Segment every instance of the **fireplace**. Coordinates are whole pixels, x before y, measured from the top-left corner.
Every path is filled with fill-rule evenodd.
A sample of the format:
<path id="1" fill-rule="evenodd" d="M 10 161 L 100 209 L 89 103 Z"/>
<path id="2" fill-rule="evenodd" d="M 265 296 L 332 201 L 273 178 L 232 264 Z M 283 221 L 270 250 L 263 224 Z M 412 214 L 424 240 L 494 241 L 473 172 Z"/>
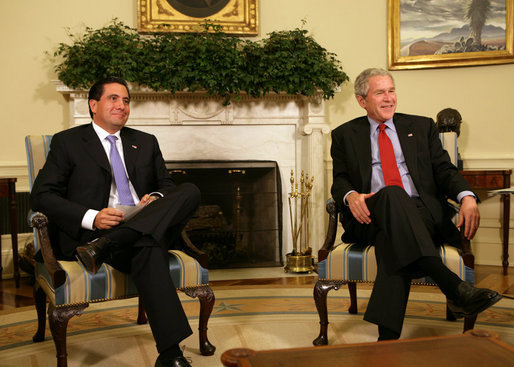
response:
<path id="1" fill-rule="evenodd" d="M 167 161 L 166 166 L 176 183 L 191 182 L 198 186 L 202 194 L 200 208 L 186 226 L 186 231 L 193 244 L 209 255 L 209 265 L 210 269 L 221 268 L 282 266 L 282 204 L 281 186 L 277 163 L 272 161 L 203 161 Z"/>

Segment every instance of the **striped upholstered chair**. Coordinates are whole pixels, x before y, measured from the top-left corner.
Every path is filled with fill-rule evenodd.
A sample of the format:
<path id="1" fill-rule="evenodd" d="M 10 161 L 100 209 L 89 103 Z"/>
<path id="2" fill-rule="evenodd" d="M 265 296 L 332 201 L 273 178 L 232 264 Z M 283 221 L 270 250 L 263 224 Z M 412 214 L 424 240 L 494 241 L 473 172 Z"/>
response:
<path id="1" fill-rule="evenodd" d="M 89 273 L 76 261 L 65 261 L 57 259 L 50 243 L 47 217 L 41 213 L 30 213 L 29 221 L 34 231 L 34 242 L 35 252 L 41 251 L 43 261 L 36 261 L 34 295 L 38 319 L 38 329 L 33 338 L 34 342 L 44 341 L 46 319 L 45 312 L 47 298 L 49 302 L 48 311 L 49 323 L 57 353 L 57 366 L 67 366 L 66 335 L 67 325 L 70 318 L 76 315 L 81 315 L 89 303 L 106 301 L 137 296 L 137 290 L 130 276 L 119 271 L 104 263 L 96 275 Z M 201 355 L 212 355 L 216 349 L 207 339 L 207 323 L 213 308 L 215 297 L 208 283 L 207 256 L 194 247 L 184 231 L 182 237 L 187 248 L 186 252 L 173 250 L 169 250 L 169 262 L 170 274 L 177 289 L 194 298 L 198 297 L 200 305 L 199 329 L 200 349 Z M 51 135 L 27 136 L 25 140 L 26 145 L 30 184 L 31 188 L 37 174 L 44 163 L 50 147 Z M 137 324 L 143 324 L 148 321 L 140 301 Z"/>
<path id="2" fill-rule="evenodd" d="M 327 331 L 328 327 L 327 296 L 328 292 L 333 289 L 337 290 L 343 285 L 348 284 L 350 299 L 349 313 L 355 314 L 358 312 L 356 283 L 374 283 L 377 271 L 374 246 L 368 244 L 344 243 L 335 244 L 338 222 L 338 212 L 334 199 L 329 199 L 325 208 L 329 214 L 329 225 L 325 241 L 318 253 L 318 273 L 319 279 L 314 288 L 314 297 L 320 320 L 320 334 L 313 342 L 314 345 L 328 345 Z M 461 236 L 462 246 L 460 250 L 448 245 L 444 245 L 439 248 L 440 255 L 445 265 L 462 279 L 470 282 L 474 282 L 474 257 L 471 251 L 470 242 Z M 448 152 L 453 163 L 456 164 L 458 155 L 457 148 L 457 135 L 453 132 L 439 134 L 443 146 Z M 476 320 L 476 317 L 465 317 L 464 330 L 472 329 Z M 412 284 L 425 285 L 434 285 L 430 278 L 414 279 Z M 455 317 L 447 307 L 446 318 L 453 321 Z M 457 224 L 457 214 L 454 219 Z"/>

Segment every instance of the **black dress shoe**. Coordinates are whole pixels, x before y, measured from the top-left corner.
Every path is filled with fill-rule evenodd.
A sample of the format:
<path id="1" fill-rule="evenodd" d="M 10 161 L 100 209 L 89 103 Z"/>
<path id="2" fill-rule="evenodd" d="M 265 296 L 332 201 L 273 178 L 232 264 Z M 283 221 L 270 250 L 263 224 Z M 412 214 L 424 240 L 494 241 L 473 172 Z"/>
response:
<path id="1" fill-rule="evenodd" d="M 76 248 L 78 260 L 82 263 L 86 270 L 91 273 L 96 274 L 103 263 L 108 257 L 110 252 L 109 249 L 111 246 L 111 240 L 105 237 L 101 237 L 89 242 L 83 246 L 79 246 Z"/>
<path id="2" fill-rule="evenodd" d="M 502 295 L 492 290 L 481 288 L 475 288 L 470 282 L 461 282 L 457 288 L 457 295 L 455 299 L 448 299 L 448 306 L 453 313 L 458 316 L 474 316 L 490 307 L 501 299 Z"/>
<path id="3" fill-rule="evenodd" d="M 156 360 L 155 367 L 192 367 L 185 357 L 181 356 L 179 356 L 165 361 L 164 362 L 159 359 L 159 358 Z"/>

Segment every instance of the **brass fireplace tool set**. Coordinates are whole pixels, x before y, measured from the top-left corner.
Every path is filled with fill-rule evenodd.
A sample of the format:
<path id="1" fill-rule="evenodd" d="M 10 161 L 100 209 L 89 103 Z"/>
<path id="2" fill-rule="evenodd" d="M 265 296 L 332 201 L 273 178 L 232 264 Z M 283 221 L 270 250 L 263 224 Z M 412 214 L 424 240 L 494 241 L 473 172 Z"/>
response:
<path id="1" fill-rule="evenodd" d="M 295 181 L 294 171 L 291 169 L 291 191 L 288 196 L 293 245 L 293 249 L 291 253 L 286 254 L 287 263 L 284 269 L 285 272 L 306 272 L 311 273 L 313 269 L 312 249 L 309 245 L 309 199 L 312 191 L 314 176 L 309 179 L 309 175 L 302 170 L 299 185 Z"/>

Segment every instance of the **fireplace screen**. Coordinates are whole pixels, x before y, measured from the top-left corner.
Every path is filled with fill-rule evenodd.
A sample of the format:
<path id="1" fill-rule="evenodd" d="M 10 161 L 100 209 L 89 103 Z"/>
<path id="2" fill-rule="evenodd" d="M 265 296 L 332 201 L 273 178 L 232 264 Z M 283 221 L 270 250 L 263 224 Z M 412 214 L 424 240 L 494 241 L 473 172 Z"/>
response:
<path id="1" fill-rule="evenodd" d="M 277 163 L 269 161 L 167 161 L 166 165 L 176 183 L 191 182 L 198 186 L 202 194 L 202 200 L 198 210 L 186 226 L 186 231 L 193 244 L 209 255 L 209 265 L 211 269 L 222 268 L 282 266 L 282 242 L 281 237 L 282 227 L 281 216 L 282 210 L 280 177 Z"/>

